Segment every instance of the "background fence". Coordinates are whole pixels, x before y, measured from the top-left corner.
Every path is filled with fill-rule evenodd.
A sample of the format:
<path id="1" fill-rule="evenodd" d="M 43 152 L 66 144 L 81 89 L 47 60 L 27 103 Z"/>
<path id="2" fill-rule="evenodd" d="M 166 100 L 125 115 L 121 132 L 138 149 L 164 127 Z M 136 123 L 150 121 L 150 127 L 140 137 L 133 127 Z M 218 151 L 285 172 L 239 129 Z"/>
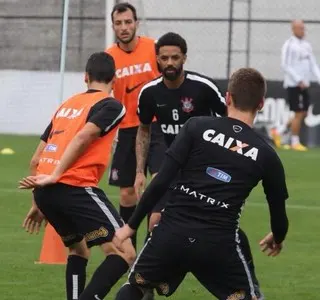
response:
<path id="1" fill-rule="evenodd" d="M 128 0 L 137 8 L 140 19 L 140 33 L 156 38 L 169 31 L 176 31 L 186 38 L 189 48 L 186 68 L 203 73 L 217 80 L 225 80 L 234 69 L 244 66 L 250 66 L 259 69 L 267 79 L 275 82 L 282 80 L 282 72 L 280 68 L 280 54 L 283 43 L 291 34 L 290 23 L 292 19 L 300 18 L 305 20 L 307 31 L 307 39 L 312 43 L 315 55 L 320 59 L 320 0 L 280 0 L 276 1 L 254 0 Z M 63 8 L 64 0 L 0 0 L 0 86 L 3 92 L 3 97 L 0 102 L 0 133 L 40 133 L 59 102 L 59 69 Z M 66 70 L 63 96 L 66 97 L 85 88 L 82 73 L 87 59 L 92 52 L 105 49 L 106 44 L 105 31 L 111 18 L 106 12 L 106 3 L 122 2 L 111 0 L 70 0 L 66 62 Z M 269 122 L 285 124 L 289 115 L 283 99 L 284 95 L 279 82 L 276 89 L 272 88 L 268 96 L 272 101 L 274 109 L 264 112 L 263 119 Z M 319 91 L 315 89 L 313 95 L 314 102 L 309 112 L 309 120 L 320 113 L 320 108 L 317 102 Z M 314 130 L 318 128 L 317 122 L 311 122 L 313 126 Z M 279 108 L 277 103 L 282 103 Z"/>
<path id="2" fill-rule="evenodd" d="M 320 23 L 320 0 L 306 0 L 302 3 L 298 0 L 282 0 L 276 1 L 254 0 L 162 0 L 132 0 L 131 2 L 137 7 L 139 15 L 142 19 L 141 32 L 156 38 L 168 31 L 175 31 L 180 33 L 187 39 L 190 51 L 189 56 L 188 67 L 207 74 L 216 78 L 226 78 L 228 73 L 234 69 L 244 65 L 254 66 L 263 72 L 268 79 L 281 79 L 280 60 L 280 50 L 283 43 L 290 35 L 290 21 L 295 18 L 303 18 L 306 22 L 308 39 L 312 42 L 316 56 L 320 57 L 320 45 L 319 41 Z M 47 70 L 59 70 L 59 61 L 63 4 L 63 0 L 1 0 L 0 5 L 0 69 Z M 105 3 L 112 0 L 70 0 L 68 42 L 66 65 L 66 71 L 82 71 L 87 57 L 94 51 L 105 49 Z"/>

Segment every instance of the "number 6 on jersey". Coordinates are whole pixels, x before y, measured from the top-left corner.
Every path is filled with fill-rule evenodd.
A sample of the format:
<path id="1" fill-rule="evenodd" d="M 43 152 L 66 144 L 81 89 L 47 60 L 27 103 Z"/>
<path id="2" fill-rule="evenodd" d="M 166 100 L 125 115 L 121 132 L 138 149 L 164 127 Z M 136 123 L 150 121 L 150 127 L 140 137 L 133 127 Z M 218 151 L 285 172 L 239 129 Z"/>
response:
<path id="1" fill-rule="evenodd" d="M 178 121 L 179 119 L 179 114 L 177 109 L 173 109 L 172 112 L 172 116 L 174 121 Z"/>

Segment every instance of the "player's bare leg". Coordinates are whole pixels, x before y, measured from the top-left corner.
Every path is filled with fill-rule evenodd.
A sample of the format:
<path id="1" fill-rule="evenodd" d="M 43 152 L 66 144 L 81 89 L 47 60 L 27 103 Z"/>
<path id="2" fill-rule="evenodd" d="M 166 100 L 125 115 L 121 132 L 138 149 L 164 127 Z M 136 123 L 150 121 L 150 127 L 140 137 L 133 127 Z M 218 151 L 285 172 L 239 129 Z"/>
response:
<path id="1" fill-rule="evenodd" d="M 291 149 L 290 140 L 291 142 L 291 129 L 292 119 L 289 119 L 289 120 L 285 127 L 280 133 L 281 135 L 281 148 L 287 150 Z"/>
<path id="2" fill-rule="evenodd" d="M 277 148 L 280 148 L 281 146 L 281 136 L 276 127 L 275 127 L 271 129 L 271 136 L 273 140 L 274 144 Z"/>
<path id="3" fill-rule="evenodd" d="M 150 217 L 149 220 L 149 224 L 148 228 L 149 232 L 153 232 L 152 231 L 155 225 L 156 226 L 160 221 L 161 217 L 161 213 L 155 212 L 153 212 Z"/>
<path id="4" fill-rule="evenodd" d="M 301 151 L 305 151 L 308 149 L 300 143 L 300 139 L 299 137 L 302 123 L 305 118 L 307 114 L 307 112 L 302 111 L 300 112 L 295 112 L 295 115 L 293 119 L 292 118 L 291 127 L 292 136 L 291 139 L 291 146 L 293 150 Z"/>
<path id="5" fill-rule="evenodd" d="M 136 255 L 134 248 L 130 239 L 127 239 L 122 245 L 121 252 L 117 249 L 113 242 L 105 243 L 101 245 L 101 248 L 106 257 L 106 258 L 95 271 L 90 281 L 85 289 L 81 295 L 79 299 L 82 300 L 103 299 L 108 294 L 110 290 L 113 286 L 127 271 L 135 259 Z"/>
<path id="6" fill-rule="evenodd" d="M 121 187 L 120 190 L 120 207 L 119 212 L 121 217 L 126 224 L 130 218 L 135 210 L 137 202 L 137 198 L 134 187 Z M 135 249 L 136 247 L 136 234 L 132 237 L 132 242 Z"/>

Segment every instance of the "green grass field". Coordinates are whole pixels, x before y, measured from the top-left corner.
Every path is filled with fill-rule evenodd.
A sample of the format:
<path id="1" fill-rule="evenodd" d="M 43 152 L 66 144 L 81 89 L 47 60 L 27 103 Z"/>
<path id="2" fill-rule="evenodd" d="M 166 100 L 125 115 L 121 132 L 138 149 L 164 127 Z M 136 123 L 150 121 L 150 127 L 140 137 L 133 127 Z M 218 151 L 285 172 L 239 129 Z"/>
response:
<path id="1" fill-rule="evenodd" d="M 288 212 L 290 223 L 290 228 L 283 252 L 279 257 L 269 258 L 259 251 L 258 242 L 269 230 L 268 209 L 265 202 L 262 190 L 259 186 L 250 197 L 241 222 L 241 226 L 248 234 L 254 255 L 257 272 L 263 290 L 267 299 L 292 300 L 310 300 L 318 299 L 320 294 L 320 256 L 319 252 L 320 246 L 320 184 L 319 180 L 320 150 L 316 149 L 305 153 L 299 153 L 291 151 L 283 151 L 279 152 L 285 166 L 290 197 L 288 201 Z M 15 155 L 0 155 L 0 190 L 1 194 L 0 209 L 0 237 L 1 241 L 0 254 L 0 300 L 39 300 L 48 299 L 57 300 L 65 299 L 64 292 L 64 266 L 54 265 L 38 265 L 33 262 L 38 259 L 41 244 L 42 234 L 35 236 L 28 235 L 21 227 L 22 221 L 30 205 L 31 192 L 17 190 L 18 179 L 28 174 L 28 162 L 38 142 L 37 137 L 0 136 L 0 148 L 9 147 L 16 151 Z M 177 300 L 188 299 L 215 299 L 190 275 L 183 283 L 172 298 Z M 88 269 L 89 278 L 96 266 L 103 257 L 99 250 L 95 248 Z M 118 189 L 107 186 L 105 179 L 101 186 L 114 202 L 118 202 Z M 105 299 L 113 299 L 118 287 L 126 280 L 125 276 Z M 139 232 L 140 247 L 144 237 L 144 225 Z"/>

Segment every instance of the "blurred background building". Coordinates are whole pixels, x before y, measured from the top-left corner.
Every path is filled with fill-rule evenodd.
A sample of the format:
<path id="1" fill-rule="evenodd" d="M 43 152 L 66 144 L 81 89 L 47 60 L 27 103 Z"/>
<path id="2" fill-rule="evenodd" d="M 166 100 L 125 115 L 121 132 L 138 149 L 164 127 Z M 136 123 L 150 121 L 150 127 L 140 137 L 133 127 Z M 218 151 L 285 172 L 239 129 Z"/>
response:
<path id="1" fill-rule="evenodd" d="M 156 38 L 169 31 L 174 31 L 184 36 L 189 45 L 187 68 L 203 73 L 217 80 L 225 88 L 225 80 L 232 71 L 240 67 L 247 66 L 258 68 L 270 82 L 269 99 L 266 109 L 260 116 L 261 120 L 278 125 L 284 124 L 290 115 L 283 99 L 285 94 L 281 88 L 282 72 L 280 66 L 281 48 L 284 42 L 291 34 L 290 23 L 292 19 L 299 18 L 305 21 L 307 32 L 307 38 L 312 44 L 315 56 L 320 59 L 320 15 L 320 0 L 280 0 L 276 1 L 254 0 L 132 0 L 128 2 L 136 6 L 141 22 L 140 33 Z M 40 133 L 43 129 L 45 122 L 60 102 L 59 93 L 60 84 L 59 73 L 62 23 L 64 0 L 0 0 L 0 86 L 4 94 L 0 102 L 0 133 Z M 92 52 L 104 50 L 107 45 L 106 31 L 111 25 L 107 7 L 122 1 L 110 0 L 70 0 L 66 58 L 64 81 L 63 96 L 66 97 L 85 88 L 80 79 L 87 59 Z M 312 116 L 320 112 L 320 108 L 312 106 Z M 36 109 L 41 116 L 35 120 L 33 114 Z M 317 97 L 318 90 L 315 86 L 313 98 Z M 317 135 L 314 130 L 313 136 Z"/>

